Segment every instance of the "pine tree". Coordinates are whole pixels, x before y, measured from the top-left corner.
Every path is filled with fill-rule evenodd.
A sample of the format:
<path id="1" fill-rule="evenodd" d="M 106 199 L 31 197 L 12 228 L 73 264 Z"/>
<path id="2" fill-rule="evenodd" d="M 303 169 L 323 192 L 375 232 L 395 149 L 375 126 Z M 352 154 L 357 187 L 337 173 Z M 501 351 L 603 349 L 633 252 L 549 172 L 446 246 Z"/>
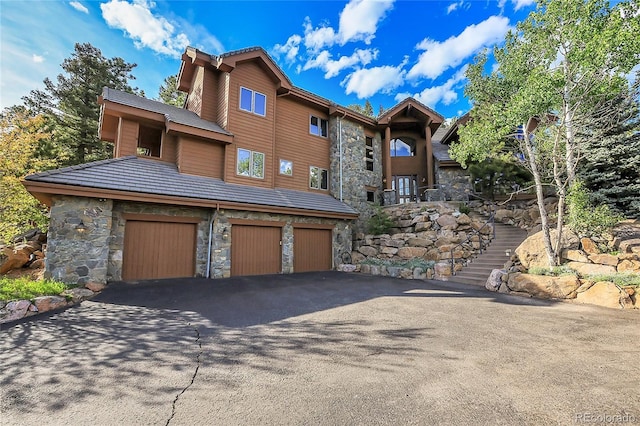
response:
<path id="1" fill-rule="evenodd" d="M 173 105 L 179 107 L 183 107 L 186 99 L 186 93 L 178 90 L 177 87 L 177 75 L 173 75 L 166 78 L 162 84 L 159 89 L 159 100 L 166 104 Z"/>

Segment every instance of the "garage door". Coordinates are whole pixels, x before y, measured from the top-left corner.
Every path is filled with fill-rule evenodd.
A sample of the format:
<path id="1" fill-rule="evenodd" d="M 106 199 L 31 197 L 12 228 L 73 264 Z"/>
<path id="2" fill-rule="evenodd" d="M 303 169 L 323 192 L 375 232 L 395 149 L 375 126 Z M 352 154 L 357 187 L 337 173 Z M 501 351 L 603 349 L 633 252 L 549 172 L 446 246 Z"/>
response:
<path id="1" fill-rule="evenodd" d="M 320 229 L 294 228 L 294 272 L 321 271 L 332 270 L 332 233 L 331 229 Z"/>
<path id="2" fill-rule="evenodd" d="M 244 225 L 232 224 L 231 263 L 231 276 L 237 276 L 271 274 L 280 273 L 282 269 L 281 252 L 281 245 L 280 245 L 282 229 L 280 225 L 272 226 L 264 226 Z"/>
<path id="3" fill-rule="evenodd" d="M 191 277 L 195 276 L 195 260 L 197 229 L 197 223 L 181 223 L 133 220 L 127 220 L 125 228 L 122 275 L 123 280 L 157 279 L 162 278 Z"/>

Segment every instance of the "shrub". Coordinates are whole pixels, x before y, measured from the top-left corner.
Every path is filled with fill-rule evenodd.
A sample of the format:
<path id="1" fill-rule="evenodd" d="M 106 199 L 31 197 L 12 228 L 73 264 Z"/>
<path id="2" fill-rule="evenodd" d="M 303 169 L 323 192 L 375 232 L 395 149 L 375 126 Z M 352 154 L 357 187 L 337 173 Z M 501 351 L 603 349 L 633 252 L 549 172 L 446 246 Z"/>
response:
<path id="1" fill-rule="evenodd" d="M 619 222 L 624 219 L 622 216 L 612 211 L 608 205 L 604 204 L 593 206 L 589 198 L 589 193 L 581 181 L 576 181 L 571 187 L 567 197 L 567 203 L 568 211 L 566 224 L 581 237 L 601 236 L 607 233 Z"/>
<path id="2" fill-rule="evenodd" d="M 576 272 L 565 265 L 556 266 L 551 268 L 539 267 L 531 267 L 528 271 L 529 274 L 535 275 L 554 276 L 558 276 L 577 275 Z"/>
<path id="3" fill-rule="evenodd" d="M 471 211 L 470 207 L 465 204 L 461 204 L 458 209 L 460 213 L 467 214 L 469 214 Z"/>
<path id="4" fill-rule="evenodd" d="M 628 273 L 620 273 L 616 274 L 612 274 L 590 275 L 586 278 L 590 281 L 597 282 L 605 281 L 612 282 L 621 287 L 627 286 L 631 286 L 640 287 L 640 274 Z"/>
<path id="5" fill-rule="evenodd" d="M 51 280 L 35 280 L 23 277 L 21 278 L 15 278 L 2 277 L 0 280 L 0 299 L 5 301 L 23 299 L 29 300 L 39 296 L 52 295 L 58 295 L 68 287 L 63 283 Z"/>
<path id="6" fill-rule="evenodd" d="M 394 223 L 390 216 L 384 211 L 380 205 L 374 206 L 374 213 L 368 222 L 368 230 L 370 234 L 376 235 L 387 234 L 394 227 Z"/>
<path id="7" fill-rule="evenodd" d="M 404 261 L 397 261 L 384 259 L 372 258 L 368 258 L 361 262 L 363 264 L 380 266 L 393 267 L 407 268 L 408 269 L 421 268 L 426 271 L 428 269 L 432 269 L 436 263 L 433 261 L 428 261 L 424 259 L 420 258 L 415 258 Z"/>

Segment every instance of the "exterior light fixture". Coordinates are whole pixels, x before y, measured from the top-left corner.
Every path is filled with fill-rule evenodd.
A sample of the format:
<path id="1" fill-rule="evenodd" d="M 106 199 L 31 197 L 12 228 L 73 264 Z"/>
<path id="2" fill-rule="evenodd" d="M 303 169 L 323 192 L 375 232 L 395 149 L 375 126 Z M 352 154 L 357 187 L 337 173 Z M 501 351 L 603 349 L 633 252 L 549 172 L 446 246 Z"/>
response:
<path id="1" fill-rule="evenodd" d="M 79 233 L 81 233 L 81 234 L 87 231 L 88 229 L 87 227 L 82 220 L 81 220 L 79 224 L 75 226 L 75 230 Z"/>

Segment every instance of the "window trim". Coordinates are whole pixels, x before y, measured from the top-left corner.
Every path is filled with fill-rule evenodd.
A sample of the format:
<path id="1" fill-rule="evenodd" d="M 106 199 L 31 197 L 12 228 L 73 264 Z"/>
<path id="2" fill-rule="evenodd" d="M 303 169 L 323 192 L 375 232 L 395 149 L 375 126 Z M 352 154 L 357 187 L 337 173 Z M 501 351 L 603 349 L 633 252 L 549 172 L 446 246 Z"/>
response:
<path id="1" fill-rule="evenodd" d="M 164 141 L 165 135 L 164 129 L 158 126 L 151 126 L 140 123 L 138 123 L 137 139 L 136 144 L 136 156 L 148 158 L 160 159 L 163 158 Z M 145 148 L 140 147 L 140 132 L 143 127 L 147 129 L 152 129 L 160 132 L 160 145 L 158 150 L 159 154 L 158 156 L 151 155 L 150 153 L 148 154 L 139 153 L 138 150 Z"/>
<path id="2" fill-rule="evenodd" d="M 316 166 L 309 166 L 309 188 L 312 189 L 317 190 L 328 191 L 329 187 L 329 170 L 322 167 Z M 316 187 L 312 186 L 312 170 L 317 168 L 318 172 L 318 187 Z M 322 188 L 322 171 L 326 172 L 326 188 Z"/>
<path id="3" fill-rule="evenodd" d="M 365 136 L 365 169 L 369 171 L 373 171 L 375 167 L 374 164 L 374 151 L 373 144 L 374 138 L 369 136 Z M 367 143 L 371 140 L 371 144 Z"/>
<path id="4" fill-rule="evenodd" d="M 280 158 L 279 161 L 279 175 L 285 176 L 288 177 L 293 177 L 293 161 Z M 291 172 L 290 174 L 284 173 L 282 171 L 282 162 L 285 162 L 290 163 Z"/>
<path id="5" fill-rule="evenodd" d="M 253 178 L 256 179 L 265 179 L 265 162 L 266 156 L 264 153 L 243 148 L 238 147 L 236 154 L 236 176 Z M 249 166 L 248 175 L 239 172 L 239 167 L 240 151 L 244 151 L 249 153 Z M 262 171 L 261 176 L 257 176 L 254 171 L 254 154 L 262 155 Z"/>
<path id="6" fill-rule="evenodd" d="M 309 117 L 309 134 L 320 137 L 324 138 L 328 138 L 329 132 L 329 120 L 312 114 L 310 114 Z M 316 126 L 318 129 L 318 133 L 313 133 L 312 130 L 312 121 L 315 117 L 318 121 L 318 125 Z M 322 132 L 323 128 L 322 124 L 323 120 L 326 124 L 326 135 L 323 135 Z"/>
<path id="7" fill-rule="evenodd" d="M 239 102 L 238 104 L 239 110 L 245 112 L 260 116 L 261 117 L 266 117 L 267 107 L 267 95 L 263 93 L 257 91 L 244 86 L 240 86 L 239 91 Z M 243 90 L 249 91 L 251 94 L 251 105 L 250 109 L 246 109 L 242 107 L 242 96 Z M 256 99 L 256 95 L 264 96 L 264 114 L 255 111 Z"/>

